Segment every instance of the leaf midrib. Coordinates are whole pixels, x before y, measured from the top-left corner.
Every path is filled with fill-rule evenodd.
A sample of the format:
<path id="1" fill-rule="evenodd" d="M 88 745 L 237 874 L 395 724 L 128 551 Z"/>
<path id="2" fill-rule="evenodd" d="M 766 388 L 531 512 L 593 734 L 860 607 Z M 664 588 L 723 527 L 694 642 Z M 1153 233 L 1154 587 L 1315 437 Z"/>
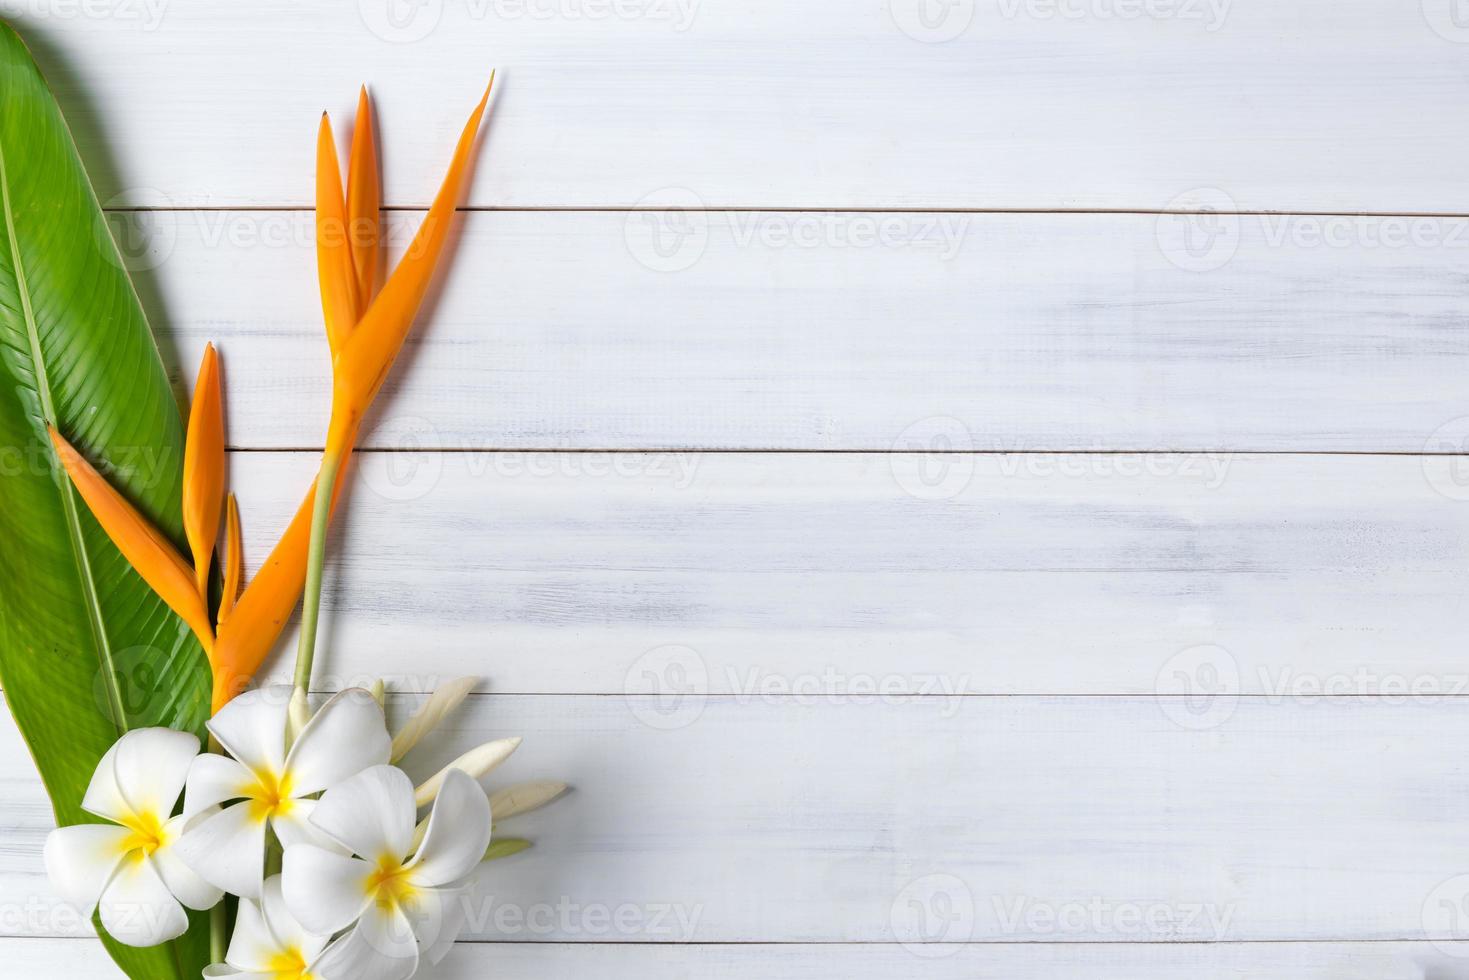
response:
<path id="1" fill-rule="evenodd" d="M 100 599 L 83 539 L 75 494 L 68 480 L 55 480 L 82 589 L 87 619 L 94 641 L 114 724 L 120 735 L 126 730 L 126 718 L 113 655 L 104 625 Z M 0 212 L 3 216 L 21 310 L 25 325 L 37 390 L 45 422 L 54 425 L 57 417 L 34 315 L 11 204 L 3 140 L 0 140 Z M 47 446 L 55 473 L 60 474 L 60 466 L 52 447 Z"/>

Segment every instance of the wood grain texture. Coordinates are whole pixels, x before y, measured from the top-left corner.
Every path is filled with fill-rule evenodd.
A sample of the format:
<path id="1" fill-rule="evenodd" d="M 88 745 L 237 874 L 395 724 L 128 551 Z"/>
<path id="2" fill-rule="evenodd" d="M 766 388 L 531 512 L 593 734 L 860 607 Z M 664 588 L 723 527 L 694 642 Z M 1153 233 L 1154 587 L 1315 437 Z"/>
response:
<path id="1" fill-rule="evenodd" d="M 1426 943 L 1364 943 L 1111 945 L 973 945 L 955 948 L 943 958 L 919 959 L 900 946 L 869 944 L 845 945 L 703 945 L 647 946 L 537 943 L 533 944 L 461 944 L 439 966 L 423 968 L 418 980 L 583 980 L 588 976 L 604 980 L 748 980 L 906 980 L 920 974 L 930 980 L 1052 980 L 1059 975 L 1076 980 L 1174 980 L 1185 976 L 1199 980 L 1415 980 L 1462 977 L 1467 946 L 1449 945 L 1446 952 Z M 46 977 L 50 980 L 97 980 L 114 976 L 105 954 L 93 943 L 75 940 L 2 939 L 0 957 L 20 977 Z"/>
<path id="2" fill-rule="evenodd" d="M 1469 598 L 1469 504 L 1440 493 L 1459 490 L 1455 460 L 1389 456 L 1064 455 L 359 453 L 352 493 L 330 555 L 318 679 L 328 688 L 388 675 L 405 690 L 426 691 L 442 678 L 476 673 L 495 692 L 620 693 L 649 674 L 674 684 L 681 669 L 705 691 L 743 696 L 878 684 L 927 693 L 1145 693 L 1218 689 L 1277 697 L 1315 693 L 1441 696 L 1468 693 L 1460 612 Z M 244 509 L 247 556 L 253 570 L 291 514 L 316 465 L 312 454 L 236 453 L 232 475 Z M 290 678 L 289 656 L 267 665 L 276 677 Z"/>
<path id="3" fill-rule="evenodd" d="M 612 448 L 1071 450 L 1463 451 L 1469 427 L 1469 334 L 1461 329 L 1469 263 L 1469 220 L 1274 217 L 1194 218 L 1136 215 L 615 214 L 578 212 L 468 214 L 438 300 L 420 325 L 384 392 L 379 421 L 363 444 L 393 448 Z M 182 375 L 191 373 L 207 340 L 223 349 L 232 444 L 252 449 L 320 445 L 329 389 L 309 213 L 173 212 L 137 216 L 144 227 L 119 230 L 135 247 L 146 297 Z M 406 213 L 389 222 L 395 249 L 404 247 L 420 216 Z"/>
<path id="4" fill-rule="evenodd" d="M 503 69 L 505 87 L 470 201 L 481 206 L 630 206 L 662 187 L 688 187 L 711 205 L 820 207 L 1163 208 L 1200 187 L 1218 187 L 1247 210 L 1465 211 L 1469 201 L 1461 167 L 1469 136 L 1451 124 L 1469 91 L 1462 67 L 1469 28 L 1454 27 L 1449 0 L 1388 4 L 1365 0 L 1177 0 L 1137 5 L 1103 0 L 984 0 L 955 4 L 676 0 L 474 0 L 464 3 L 363 0 L 166 3 L 156 0 L 80 5 L 6 0 L 78 121 L 84 156 L 116 155 L 101 184 L 113 204 L 190 206 L 306 204 L 310 199 L 311 131 L 323 107 L 345 116 L 362 81 L 375 86 L 387 149 L 386 199 L 395 205 L 424 204 L 436 185 L 454 135 L 493 66 Z"/>
<path id="5" fill-rule="evenodd" d="M 1108 942 L 1463 938 L 1440 902 L 1463 899 L 1469 855 L 1460 812 L 1469 703 L 1285 702 L 1241 700 L 1229 721 L 1205 732 L 1186 729 L 1154 698 L 993 698 L 889 704 L 709 699 L 687 715 L 668 698 L 480 696 L 407 761 L 420 779 L 479 740 L 524 733 L 531 737 L 489 785 L 559 776 L 574 785 L 571 794 L 541 811 L 501 822 L 501 834 L 533 837 L 536 848 L 488 867 L 470 909 L 470 938 L 525 941 L 640 942 Z M 6 851 L 0 869 L 0 906 L 42 909 L 29 921 L 42 927 L 58 920 L 40 869 L 40 847 L 50 823 L 39 789 L 17 752 L 3 754 Z M 398 697 L 391 713 L 400 719 L 410 705 Z"/>

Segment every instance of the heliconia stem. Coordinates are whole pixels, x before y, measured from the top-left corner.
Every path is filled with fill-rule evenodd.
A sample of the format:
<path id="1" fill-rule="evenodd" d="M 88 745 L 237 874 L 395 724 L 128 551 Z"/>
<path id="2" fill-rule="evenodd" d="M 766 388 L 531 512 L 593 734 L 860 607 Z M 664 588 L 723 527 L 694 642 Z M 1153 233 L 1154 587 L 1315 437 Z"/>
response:
<path id="1" fill-rule="evenodd" d="M 331 504 L 342 459 L 340 454 L 330 453 L 323 458 L 316 485 L 309 542 L 299 641 L 294 681 L 295 689 L 309 694 L 321 598 L 321 590 L 326 538 L 330 522 Z"/>

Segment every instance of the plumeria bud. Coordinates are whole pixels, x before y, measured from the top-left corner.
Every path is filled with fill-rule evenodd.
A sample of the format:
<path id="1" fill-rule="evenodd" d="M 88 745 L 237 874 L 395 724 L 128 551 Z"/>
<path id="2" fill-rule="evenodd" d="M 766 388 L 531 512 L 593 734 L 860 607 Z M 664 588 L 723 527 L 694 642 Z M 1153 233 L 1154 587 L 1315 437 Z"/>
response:
<path id="1" fill-rule="evenodd" d="M 372 682 L 368 690 L 381 707 L 385 707 L 386 690 L 385 681 L 380 678 Z"/>
<path id="2" fill-rule="evenodd" d="M 497 821 L 503 819 L 536 809 L 552 801 L 568 790 L 567 783 L 556 781 L 535 781 L 505 788 L 491 794 L 490 799 L 493 818 Z"/>
<path id="3" fill-rule="evenodd" d="M 415 800 L 418 807 L 425 807 L 435 799 L 449 772 L 456 770 L 462 771 L 477 779 L 483 776 L 505 761 L 518 748 L 522 741 L 521 737 L 511 737 L 486 743 L 461 755 L 416 789 Z"/>
<path id="4" fill-rule="evenodd" d="M 393 739 L 391 760 L 394 764 L 401 759 L 424 737 L 433 730 L 451 713 L 458 707 L 477 684 L 478 679 L 474 677 L 464 677 L 439 687 L 407 722 Z"/>
<path id="5" fill-rule="evenodd" d="M 500 838 L 492 841 L 486 850 L 483 861 L 490 861 L 510 856 L 521 852 L 531 847 L 533 842 L 520 838 Z"/>

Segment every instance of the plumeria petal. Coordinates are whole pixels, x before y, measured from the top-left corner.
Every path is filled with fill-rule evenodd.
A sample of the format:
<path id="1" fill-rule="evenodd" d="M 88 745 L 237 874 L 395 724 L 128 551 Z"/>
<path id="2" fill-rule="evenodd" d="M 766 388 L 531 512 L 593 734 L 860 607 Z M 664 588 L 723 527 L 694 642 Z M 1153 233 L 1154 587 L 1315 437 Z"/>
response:
<path id="1" fill-rule="evenodd" d="M 172 809 L 192 761 L 199 751 L 199 741 L 194 735 L 165 728 L 149 728 L 130 731 L 114 742 L 99 762 L 82 802 L 83 809 L 118 822 L 126 822 L 136 814 L 151 813 L 165 817 Z"/>
<path id="2" fill-rule="evenodd" d="M 462 932 L 467 920 L 467 904 L 469 889 L 437 889 L 432 892 L 438 897 L 439 920 L 434 923 L 415 921 L 415 928 L 423 946 L 423 957 L 432 965 L 437 965 L 450 950 Z"/>
<path id="3" fill-rule="evenodd" d="M 226 967 L 253 973 L 268 973 L 282 944 L 269 928 L 260 904 L 250 899 L 240 899 L 235 922 L 225 959 Z"/>
<path id="4" fill-rule="evenodd" d="M 154 851 L 151 857 L 160 876 L 171 893 L 186 907 L 202 911 L 213 907 L 223 898 L 223 890 L 203 880 L 187 865 L 177 851 L 176 844 L 193 821 L 184 815 L 168 820 L 163 829 L 163 845 Z M 204 820 L 213 815 L 209 810 L 193 819 Z"/>
<path id="5" fill-rule="evenodd" d="M 456 940 L 466 921 L 465 898 L 468 889 L 458 888 L 443 889 L 433 888 L 418 888 L 400 904 L 400 908 L 408 919 L 423 955 L 430 957 L 431 962 L 436 962 Z"/>
<path id="6" fill-rule="evenodd" d="M 111 877 L 124 856 L 123 848 L 131 833 L 126 828 L 104 825 L 78 825 L 58 828 L 48 835 L 43 849 L 44 863 L 53 886 L 65 900 L 76 906 L 84 916 L 90 917 Z"/>
<path id="7" fill-rule="evenodd" d="M 89 813 L 115 821 L 129 820 L 133 814 L 132 805 L 123 794 L 117 779 L 115 761 L 122 739 L 112 744 L 104 754 L 95 769 L 81 804 L 82 808 Z"/>
<path id="8" fill-rule="evenodd" d="M 282 882 L 285 903 L 292 915 L 307 929 L 320 934 L 331 934 L 348 926 L 361 914 L 368 901 L 367 883 L 375 868 L 366 862 L 307 844 L 298 844 L 287 849 L 284 856 Z"/>
<path id="9" fill-rule="evenodd" d="M 306 929 L 291 913 L 284 899 L 283 888 L 283 876 L 275 875 L 264 884 L 262 902 L 259 907 L 263 913 L 265 923 L 278 948 L 297 951 L 306 962 L 314 960 L 328 944 L 331 934 L 318 934 Z"/>
<path id="10" fill-rule="evenodd" d="M 221 755 L 206 753 L 195 758 L 189 772 L 185 793 L 184 816 L 192 817 L 211 807 L 230 801 L 243 798 L 257 782 L 256 777 L 240 762 Z"/>
<path id="11" fill-rule="evenodd" d="M 284 769 L 286 720 L 291 688 L 282 684 L 245 692 L 224 705 L 208 723 L 208 729 L 233 757 L 255 772 L 279 773 Z"/>
<path id="12" fill-rule="evenodd" d="M 433 808 L 424 840 L 412 862 L 413 880 L 416 885 L 443 886 L 463 879 L 479 864 L 491 839 L 491 809 L 485 793 L 475 780 L 463 772 L 451 770 L 447 775 Z"/>
<path id="13" fill-rule="evenodd" d="M 317 800 L 305 799 L 292 800 L 289 806 L 277 811 L 271 818 L 271 826 L 283 847 L 289 847 L 295 844 L 310 844 L 342 854 L 349 854 L 349 850 L 312 823 L 311 818 L 318 804 Z"/>
<path id="14" fill-rule="evenodd" d="M 156 727 L 129 731 L 117 741 L 113 755 L 116 783 L 135 814 L 152 814 L 164 819 L 171 813 L 186 780 L 192 761 L 199 754 L 200 743 L 196 735 L 166 728 Z"/>
<path id="15" fill-rule="evenodd" d="M 367 769 L 328 790 L 320 800 L 312 816 L 312 823 L 356 854 L 374 861 L 385 855 L 399 860 L 406 855 L 412 842 L 416 812 L 411 781 L 403 771 L 384 764 Z"/>
<path id="16" fill-rule="evenodd" d="M 204 880 L 232 894 L 249 898 L 259 898 L 263 877 L 266 822 L 253 801 L 246 801 L 229 806 L 221 812 L 190 826 L 176 846 L 179 856 Z"/>
<path id="17" fill-rule="evenodd" d="M 226 978 L 244 976 L 246 974 L 227 965 L 223 964 L 214 964 L 204 968 L 202 975 L 206 980 L 218 980 L 218 978 Z"/>
<path id="18" fill-rule="evenodd" d="M 327 949 L 312 967 L 312 975 L 323 980 L 406 980 L 417 971 L 419 954 L 418 945 L 407 917 L 394 905 L 385 908 L 373 903 L 365 912 L 355 928 Z"/>
<path id="19" fill-rule="evenodd" d="M 141 947 L 153 946 L 176 938 L 188 930 L 188 917 L 179 902 L 169 891 L 150 859 L 134 857 L 121 863 L 103 893 L 99 906 L 101 921 L 108 934 L 123 944 Z"/>
<path id="20" fill-rule="evenodd" d="M 367 690 L 352 688 L 338 693 L 321 708 L 301 732 L 288 757 L 286 768 L 290 774 L 294 795 L 307 795 L 320 792 L 372 766 L 384 764 L 388 761 L 391 745 L 382 708 Z"/>

